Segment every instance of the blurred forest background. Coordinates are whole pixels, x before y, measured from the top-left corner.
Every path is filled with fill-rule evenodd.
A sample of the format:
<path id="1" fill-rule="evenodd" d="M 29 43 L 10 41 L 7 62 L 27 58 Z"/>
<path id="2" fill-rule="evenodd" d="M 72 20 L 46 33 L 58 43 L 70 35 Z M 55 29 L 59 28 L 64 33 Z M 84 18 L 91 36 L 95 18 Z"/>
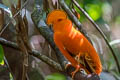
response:
<path id="1" fill-rule="evenodd" d="M 54 51 L 49 44 L 41 34 L 34 24 L 34 23 L 31 18 L 31 15 L 34 11 L 36 4 L 34 2 L 38 0 L 21 0 L 22 6 L 20 10 L 16 12 L 17 11 L 12 10 L 12 6 L 16 7 L 17 3 L 18 5 L 18 0 L 0 0 L 0 50 L 0 80 L 20 80 L 21 72 L 22 68 L 21 67 L 23 63 L 22 62 L 22 57 L 20 51 L 16 50 L 11 47 L 8 47 L 2 44 L 2 40 L 3 38 L 9 41 L 16 42 L 16 34 L 15 25 L 17 21 L 15 21 L 15 15 L 17 15 L 17 13 L 21 13 L 23 18 L 25 14 L 27 19 L 28 25 L 28 41 L 32 49 L 38 51 L 44 55 L 57 62 L 58 62 L 57 58 Z M 120 0 L 76 0 L 79 4 L 89 15 L 99 26 L 102 31 L 103 31 L 114 51 L 115 55 L 116 55 L 120 66 Z M 120 74 L 117 67 L 116 62 L 111 52 L 111 51 L 104 40 L 104 39 L 100 34 L 99 32 L 76 6 L 74 5 L 73 4 L 72 0 L 65 0 L 65 2 L 72 11 L 73 7 L 80 15 L 80 19 L 79 20 L 83 26 L 84 29 L 88 34 L 95 48 L 99 54 L 103 67 L 103 71 L 100 76 L 101 80 L 120 80 Z M 65 76 L 63 72 L 61 72 L 45 63 L 45 61 L 41 60 L 40 59 L 30 55 L 29 58 L 29 62 L 28 73 L 27 77 L 31 80 L 67 80 L 66 75 Z M 60 5 L 58 1 L 59 0 L 39 0 L 44 2 L 39 4 L 43 5 L 43 11 L 41 17 L 44 21 L 46 19 L 46 15 L 51 11 L 59 7 Z M 42 23 L 40 23 L 40 25 L 45 25 Z"/>

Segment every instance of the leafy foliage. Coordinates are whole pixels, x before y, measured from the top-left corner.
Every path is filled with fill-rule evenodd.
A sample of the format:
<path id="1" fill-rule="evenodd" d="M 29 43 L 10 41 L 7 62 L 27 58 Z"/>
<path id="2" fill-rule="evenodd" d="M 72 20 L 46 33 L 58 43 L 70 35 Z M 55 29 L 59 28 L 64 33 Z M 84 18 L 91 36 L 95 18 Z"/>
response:
<path id="1" fill-rule="evenodd" d="M 12 74 L 10 73 L 9 72 L 10 80 L 14 80 Z"/>
<path id="2" fill-rule="evenodd" d="M 101 16 L 101 6 L 98 4 L 87 4 L 85 7 L 85 8 L 90 16 L 91 16 L 92 19 L 95 20 L 99 19 Z"/>
<path id="3" fill-rule="evenodd" d="M 65 76 L 59 73 L 56 73 L 46 76 L 45 80 L 66 80 Z"/>
<path id="4" fill-rule="evenodd" d="M 0 65 L 4 65 L 4 52 L 1 44 L 0 46 Z"/>

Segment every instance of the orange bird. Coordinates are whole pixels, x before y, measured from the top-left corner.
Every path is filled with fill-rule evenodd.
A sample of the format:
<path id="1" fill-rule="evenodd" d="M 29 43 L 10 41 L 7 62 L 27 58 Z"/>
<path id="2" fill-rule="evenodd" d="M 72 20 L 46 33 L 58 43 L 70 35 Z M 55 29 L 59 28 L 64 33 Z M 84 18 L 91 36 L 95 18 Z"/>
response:
<path id="1" fill-rule="evenodd" d="M 90 74 L 91 73 L 95 73 L 99 75 L 101 73 L 102 69 L 102 67 L 100 59 L 96 51 L 89 41 L 84 37 L 84 35 L 73 27 L 71 20 L 68 19 L 66 13 L 64 11 L 60 10 L 54 10 L 48 14 L 47 19 L 47 24 L 50 25 L 50 24 L 53 25 L 54 37 L 54 41 L 55 43 L 62 53 L 70 62 L 73 67 L 75 67 L 75 71 L 72 72 L 72 78 L 74 77 L 75 73 L 79 71 L 80 69 L 84 69 L 86 72 L 86 73 Z M 68 64 L 67 66 L 69 66 Z"/>

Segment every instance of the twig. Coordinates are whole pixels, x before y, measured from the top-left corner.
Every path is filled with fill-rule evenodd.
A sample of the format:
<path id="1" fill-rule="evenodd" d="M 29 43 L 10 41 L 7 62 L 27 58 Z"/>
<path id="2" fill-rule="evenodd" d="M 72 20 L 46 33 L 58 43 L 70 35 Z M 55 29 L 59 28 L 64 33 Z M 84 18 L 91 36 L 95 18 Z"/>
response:
<path id="1" fill-rule="evenodd" d="M 4 55 L 4 60 L 5 64 L 7 67 L 7 68 L 11 74 L 14 80 L 15 78 L 13 75 L 13 73 L 11 69 L 5 56 Z"/>
<path id="2" fill-rule="evenodd" d="M 60 71 L 62 71 L 62 69 L 60 65 L 61 64 L 59 64 L 51 59 L 44 55 L 38 51 L 34 50 L 31 50 L 33 51 L 28 53 L 31 55 L 32 55 L 37 58 L 43 61 L 49 65 Z M 3 38 L 0 38 L 0 44 L 5 45 L 7 47 L 14 48 L 12 49 L 20 50 L 17 44 L 13 42 L 7 40 Z"/>
<path id="3" fill-rule="evenodd" d="M 12 21 L 12 19 L 16 17 L 26 5 L 27 4 L 29 0 L 27 0 L 23 5 L 22 7 L 13 17 L 3 28 L 0 32 L 0 37 L 2 34 Z"/>
<path id="4" fill-rule="evenodd" d="M 99 32 L 102 36 L 110 49 L 115 60 L 116 64 L 118 68 L 119 74 L 120 72 L 120 67 L 119 62 L 116 55 L 115 54 L 113 48 L 111 47 L 107 38 L 103 32 L 100 28 L 94 21 L 87 13 L 84 9 L 82 9 L 78 3 L 77 4 L 76 0 L 72 0 L 73 2 L 77 7 L 87 18 L 95 27 Z"/>

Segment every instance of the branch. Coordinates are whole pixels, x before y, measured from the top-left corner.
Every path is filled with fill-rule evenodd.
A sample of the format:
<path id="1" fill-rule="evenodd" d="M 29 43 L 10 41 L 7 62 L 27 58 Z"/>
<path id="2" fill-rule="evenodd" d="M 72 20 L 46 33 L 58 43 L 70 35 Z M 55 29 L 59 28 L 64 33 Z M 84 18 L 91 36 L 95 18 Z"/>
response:
<path id="1" fill-rule="evenodd" d="M 93 25 L 94 27 L 95 25 L 95 27 L 99 32 L 102 36 L 110 49 L 115 60 L 116 64 L 118 68 L 119 74 L 120 72 L 120 67 L 119 62 L 116 55 L 115 54 L 113 48 L 111 47 L 107 38 L 104 34 L 102 30 L 100 28 L 94 21 L 87 13 L 84 9 L 82 9 L 78 3 L 77 4 L 76 0 L 72 0 L 73 2 L 76 6 L 87 18 Z"/>
<path id="2" fill-rule="evenodd" d="M 31 55 L 32 55 L 37 58 L 43 61 L 49 65 L 60 71 L 63 71 L 60 65 L 60 64 L 57 63 L 51 59 L 44 55 L 39 52 L 40 51 L 33 50 L 33 51 L 28 53 Z M 90 76 L 91 75 L 84 75 L 80 73 L 78 74 L 77 72 L 76 76 L 80 76 L 75 78 L 78 78 L 74 80 L 77 80 L 79 79 L 84 80 L 99 80 L 99 77 L 98 76 L 94 74 Z M 5 40 L 7 39 L 1 38 L 0 39 L 0 44 L 4 45 L 4 46 L 12 48 L 18 50 L 20 50 L 17 44 L 13 42 L 9 41 Z M 71 70 L 73 69 L 68 69 Z M 69 72 L 71 72 L 70 70 Z M 79 75 L 80 74 L 82 75 Z"/>
<path id="3" fill-rule="evenodd" d="M 38 29 L 41 34 L 48 42 L 56 53 L 56 55 L 58 59 L 58 60 L 60 63 L 63 69 L 65 69 L 66 63 L 67 62 L 65 58 L 55 44 L 53 38 L 53 32 L 49 29 L 47 25 L 46 25 L 44 20 L 45 20 L 43 17 L 45 13 L 44 14 L 43 5 L 41 4 L 43 0 L 35 0 L 35 9 L 31 16 L 32 16 L 32 19 L 35 25 Z M 74 80 L 80 80 L 78 79 L 84 80 L 100 80 L 99 76 L 95 74 L 96 75 L 91 74 L 90 78 L 89 75 L 83 75 L 82 73 L 78 72 L 75 76 Z M 69 71 L 66 71 L 66 72 L 70 77 L 71 75 L 71 74 L 74 70 L 75 68 L 72 67 L 72 69 L 68 68 Z M 94 79 L 93 78 L 94 76 Z"/>
<path id="4" fill-rule="evenodd" d="M 35 9 L 31 16 L 34 23 L 40 33 L 47 41 L 51 46 L 55 52 L 59 62 L 60 63 L 62 68 L 64 69 L 67 61 L 60 51 L 55 44 L 53 38 L 53 33 L 46 24 L 44 20 L 45 20 L 43 17 L 45 13 L 43 10 L 43 3 L 42 5 L 43 1 L 44 0 L 35 0 Z"/>
<path id="5" fill-rule="evenodd" d="M 32 55 L 37 58 L 41 60 L 49 65 L 53 67 L 57 70 L 62 71 L 62 69 L 60 65 L 61 64 L 59 64 L 46 56 L 41 53 L 40 52 L 36 50 L 31 50 L 33 51 L 28 53 L 31 55 Z M 13 42 L 9 41 L 5 40 L 7 39 L 1 38 L 0 39 L 0 44 L 5 45 L 7 47 L 14 48 L 12 49 L 20 50 L 17 44 Z"/>

